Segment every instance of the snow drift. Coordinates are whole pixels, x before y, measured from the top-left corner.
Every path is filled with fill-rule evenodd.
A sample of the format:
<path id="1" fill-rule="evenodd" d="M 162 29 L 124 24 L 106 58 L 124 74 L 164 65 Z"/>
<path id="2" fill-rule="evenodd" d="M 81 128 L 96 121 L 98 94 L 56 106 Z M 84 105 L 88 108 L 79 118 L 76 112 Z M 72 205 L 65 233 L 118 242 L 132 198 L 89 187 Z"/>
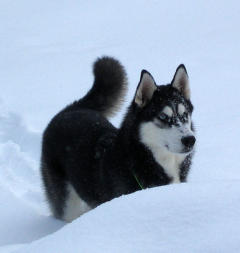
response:
<path id="1" fill-rule="evenodd" d="M 219 183 L 204 184 L 186 184 L 165 186 L 142 191 L 116 199 L 100 206 L 94 210 L 84 215 L 75 221 L 54 234 L 40 240 L 16 252 L 19 253 L 46 253 L 59 252 L 63 253 L 86 252 L 97 253 L 101 252 L 108 253 L 136 252 L 141 253 L 152 252 L 192 252 L 196 253 L 209 252 L 230 252 L 238 252 L 239 248 L 239 238 L 240 240 L 239 230 L 240 224 L 239 213 L 235 211 L 240 209 L 240 190 L 239 183 L 229 182 L 218 184 Z"/>

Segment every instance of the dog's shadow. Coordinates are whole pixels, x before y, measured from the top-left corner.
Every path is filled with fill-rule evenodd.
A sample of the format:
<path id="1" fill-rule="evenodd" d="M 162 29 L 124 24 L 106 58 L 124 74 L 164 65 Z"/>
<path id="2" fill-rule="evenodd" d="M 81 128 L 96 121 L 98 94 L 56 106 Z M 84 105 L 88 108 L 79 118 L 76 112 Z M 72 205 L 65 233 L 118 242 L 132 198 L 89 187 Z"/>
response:
<path id="1" fill-rule="evenodd" d="M 8 245 L 23 244 L 32 242 L 55 232 L 64 226 L 66 223 L 55 219 L 53 217 L 39 214 L 37 211 L 22 200 L 16 197 L 9 192 L 2 191 L 0 195 L 1 195 L 0 223 L 0 250 L 2 246 Z"/>

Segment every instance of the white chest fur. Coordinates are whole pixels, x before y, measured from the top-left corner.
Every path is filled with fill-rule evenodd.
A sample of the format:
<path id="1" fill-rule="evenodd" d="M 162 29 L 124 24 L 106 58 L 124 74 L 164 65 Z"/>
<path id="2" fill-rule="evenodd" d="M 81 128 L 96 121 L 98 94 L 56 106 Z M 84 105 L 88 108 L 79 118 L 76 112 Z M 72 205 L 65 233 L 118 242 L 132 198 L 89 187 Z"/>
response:
<path id="1" fill-rule="evenodd" d="M 158 164 L 160 164 L 163 168 L 165 172 L 168 176 L 172 178 L 172 183 L 180 183 L 180 172 L 179 168 L 185 157 L 186 156 L 179 155 L 175 155 L 169 152 L 164 150 L 163 148 L 151 147 L 151 149 L 153 156 Z"/>

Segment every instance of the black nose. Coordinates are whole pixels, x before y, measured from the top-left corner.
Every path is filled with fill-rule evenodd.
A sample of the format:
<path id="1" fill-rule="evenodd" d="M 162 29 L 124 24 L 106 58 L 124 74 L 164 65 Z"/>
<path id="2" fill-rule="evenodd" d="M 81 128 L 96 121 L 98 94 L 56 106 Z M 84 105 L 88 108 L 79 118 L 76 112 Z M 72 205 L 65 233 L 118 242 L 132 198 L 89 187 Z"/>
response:
<path id="1" fill-rule="evenodd" d="M 188 148 L 192 148 L 195 143 L 196 139 L 194 136 L 186 136 L 188 137 L 183 137 L 181 140 L 182 143 Z"/>

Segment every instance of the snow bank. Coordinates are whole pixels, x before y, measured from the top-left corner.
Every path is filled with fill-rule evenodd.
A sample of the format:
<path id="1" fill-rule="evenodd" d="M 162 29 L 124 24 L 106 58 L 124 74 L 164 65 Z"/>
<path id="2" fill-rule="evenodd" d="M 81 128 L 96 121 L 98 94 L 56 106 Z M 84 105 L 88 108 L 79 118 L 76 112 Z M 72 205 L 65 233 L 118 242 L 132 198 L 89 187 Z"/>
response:
<path id="1" fill-rule="evenodd" d="M 32 197 L 31 204 L 34 198 L 37 204 L 41 195 L 42 195 L 41 190 L 39 176 L 39 155 L 41 135 L 28 129 L 20 116 L 12 112 L 5 106 L 1 102 L 0 107 L 0 176 L 0 186 L 4 187 L 19 197 L 23 197 L 24 194 Z"/>
<path id="2" fill-rule="evenodd" d="M 21 117 L 21 116 L 11 111 L 0 101 L 0 123 L 1 121 L 0 128 L 0 143 L 4 143 L 8 141 L 13 141 L 11 142 L 15 143 L 20 146 L 22 151 L 27 153 L 32 157 L 35 159 L 39 159 L 39 150 L 40 146 L 41 134 L 36 132 L 34 132 L 28 129 Z"/>
<path id="3" fill-rule="evenodd" d="M 52 218 L 46 216 L 47 211 L 40 182 L 39 169 L 39 164 L 38 160 L 40 144 L 40 134 L 31 131 L 27 128 L 19 115 L 9 111 L 2 103 L 0 106 L 0 207 L 0 252 L 6 252 L 21 247 L 21 245 L 16 245 L 33 241 L 55 231 L 61 227 L 63 223 Z M 8 244 L 14 244 L 2 247 L 1 246 Z"/>
<path id="4" fill-rule="evenodd" d="M 124 196 L 102 205 L 84 215 L 77 220 L 55 233 L 15 252 L 18 253 L 50 253 L 54 252 L 69 253 L 81 252 L 88 253 L 100 253 L 98 252 L 111 253 L 124 253 L 185 252 L 203 253 L 212 252 L 239 252 L 239 247 L 240 237 L 239 230 L 240 224 L 239 213 L 235 211 L 240 209 L 240 190 L 239 183 L 229 182 L 218 184 L 218 183 L 194 185 L 188 184 L 173 185 L 151 189 Z"/>

